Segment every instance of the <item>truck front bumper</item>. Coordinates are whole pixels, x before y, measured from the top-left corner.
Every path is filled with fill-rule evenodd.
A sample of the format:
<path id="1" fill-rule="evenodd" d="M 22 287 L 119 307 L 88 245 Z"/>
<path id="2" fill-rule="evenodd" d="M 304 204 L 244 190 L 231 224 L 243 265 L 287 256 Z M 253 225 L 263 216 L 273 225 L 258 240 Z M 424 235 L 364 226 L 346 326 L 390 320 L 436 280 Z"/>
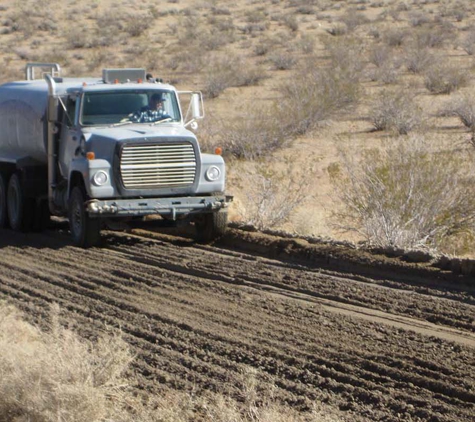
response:
<path id="1" fill-rule="evenodd" d="M 86 210 L 91 218 L 127 217 L 134 217 L 158 214 L 175 220 L 178 216 L 216 211 L 227 207 L 232 200 L 231 196 L 220 195 L 220 196 L 192 197 L 156 198 L 147 198 L 122 200 L 98 200 L 94 199 L 86 202 Z"/>

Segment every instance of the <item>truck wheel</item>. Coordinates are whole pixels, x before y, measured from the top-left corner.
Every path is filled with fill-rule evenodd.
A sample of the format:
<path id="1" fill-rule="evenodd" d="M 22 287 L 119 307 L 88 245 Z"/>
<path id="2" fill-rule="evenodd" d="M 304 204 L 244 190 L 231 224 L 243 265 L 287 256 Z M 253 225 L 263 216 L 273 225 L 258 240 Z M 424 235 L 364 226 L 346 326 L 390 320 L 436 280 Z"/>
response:
<path id="1" fill-rule="evenodd" d="M 195 222 L 196 231 L 197 239 L 202 242 L 208 242 L 220 237 L 225 233 L 227 226 L 227 219 L 228 215 L 227 210 L 219 210 L 221 211 L 210 213 L 202 214 L 196 217 Z"/>
<path id="2" fill-rule="evenodd" d="M 31 229 L 33 214 L 33 207 L 34 203 L 32 199 L 25 197 L 20 177 L 16 172 L 11 177 L 8 184 L 7 197 L 8 220 L 11 228 L 16 231 L 21 231 L 25 232 Z"/>
<path id="3" fill-rule="evenodd" d="M 7 196 L 5 176 L 2 174 L 0 174 L 0 229 L 5 228 L 7 224 Z"/>
<path id="4" fill-rule="evenodd" d="M 69 221 L 71 234 L 74 242 L 79 246 L 85 248 L 91 247 L 97 245 L 100 241 L 100 220 L 90 218 L 85 209 L 86 194 L 81 187 L 75 186 L 72 191 L 69 204 Z"/>

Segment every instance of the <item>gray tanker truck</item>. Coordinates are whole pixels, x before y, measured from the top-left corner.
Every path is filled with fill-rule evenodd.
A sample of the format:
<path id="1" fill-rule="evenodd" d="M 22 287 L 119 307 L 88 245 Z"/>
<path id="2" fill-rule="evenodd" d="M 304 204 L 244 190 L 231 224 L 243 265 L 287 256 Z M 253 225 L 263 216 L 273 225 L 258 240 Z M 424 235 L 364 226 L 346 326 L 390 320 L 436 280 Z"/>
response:
<path id="1" fill-rule="evenodd" d="M 209 154 L 202 153 L 196 137 L 188 128 L 196 128 L 196 121 L 204 117 L 201 92 L 179 92 L 172 86 L 146 77 L 145 69 L 103 69 L 102 78 L 60 78 L 60 65 L 52 63 L 31 63 L 26 66 L 26 77 L 24 81 L 11 82 L 0 86 L 0 230 L 9 227 L 17 231 L 42 230 L 49 221 L 51 215 L 67 217 L 73 241 L 79 246 L 90 247 L 99 243 L 101 229 L 106 222 L 143 219 L 147 216 L 158 215 L 171 222 L 181 221 L 194 224 L 199 240 L 209 241 L 223 234 L 227 223 L 227 207 L 231 198 L 225 195 L 225 164 L 219 153 Z M 188 97 L 189 103 L 184 115 L 178 97 Z M 41 70 L 43 78 L 35 79 L 35 71 Z"/>

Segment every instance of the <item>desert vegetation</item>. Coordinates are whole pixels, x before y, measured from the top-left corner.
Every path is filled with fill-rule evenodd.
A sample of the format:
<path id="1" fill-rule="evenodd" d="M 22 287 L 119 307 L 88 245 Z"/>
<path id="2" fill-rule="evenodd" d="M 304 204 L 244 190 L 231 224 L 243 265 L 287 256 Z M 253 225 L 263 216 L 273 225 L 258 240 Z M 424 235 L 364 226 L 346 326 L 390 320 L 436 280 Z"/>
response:
<path id="1" fill-rule="evenodd" d="M 339 199 L 330 169 L 346 166 L 339 151 L 343 139 L 347 139 L 346 153 L 361 158 L 354 161 L 360 166 L 372 151 L 402 144 L 400 138 L 424 135 L 429 155 L 438 150 L 435 165 L 444 166 L 446 157 L 457 156 L 462 169 L 471 168 L 473 143 L 472 103 L 474 74 L 473 47 L 475 19 L 473 3 L 461 0 L 393 0 L 303 1 L 295 0 L 256 2 L 244 1 L 230 2 L 174 0 L 159 6 L 146 0 L 138 4 L 125 0 L 110 10 L 107 2 L 62 3 L 56 0 L 43 0 L 39 3 L 28 0 L 20 5 L 0 0 L 1 37 L 0 78 L 5 81 L 22 78 L 22 69 L 27 61 L 57 61 L 62 65 L 64 76 L 99 75 L 103 67 L 142 67 L 181 88 L 199 88 L 205 93 L 207 118 L 198 132 L 204 148 L 212 151 L 217 146 L 223 147 L 231 171 L 240 177 L 231 176 L 229 190 L 243 206 L 232 218 L 261 227 L 268 225 L 304 234 L 383 243 L 399 243 L 394 239 L 361 236 L 363 226 L 349 235 L 336 230 L 334 213 L 326 204 L 337 199 L 336 208 L 347 207 L 349 217 L 352 205 Z M 270 196 L 287 198 L 291 183 L 303 183 L 310 191 L 287 213 L 287 199 L 281 200 L 281 209 L 272 201 L 257 202 L 266 221 L 255 222 L 256 198 Z M 266 163 L 274 162 L 277 169 L 285 167 L 291 161 L 289 180 L 278 179 L 270 191 Z M 432 242 L 431 247 L 457 254 L 471 253 L 475 245 L 466 244 L 462 249 L 444 250 L 444 242 Z M 300 175 L 305 156 L 319 157 L 304 178 Z M 467 173 L 461 189 L 471 196 L 471 174 Z M 297 221 L 302 213 L 310 215 L 307 228 Z M 447 198 L 433 196 L 438 208 Z M 443 236 L 458 236 L 457 231 L 447 230 Z M 362 222 L 356 219 L 351 226 L 356 226 Z M 72 19 L 80 25 L 68 25 Z"/>

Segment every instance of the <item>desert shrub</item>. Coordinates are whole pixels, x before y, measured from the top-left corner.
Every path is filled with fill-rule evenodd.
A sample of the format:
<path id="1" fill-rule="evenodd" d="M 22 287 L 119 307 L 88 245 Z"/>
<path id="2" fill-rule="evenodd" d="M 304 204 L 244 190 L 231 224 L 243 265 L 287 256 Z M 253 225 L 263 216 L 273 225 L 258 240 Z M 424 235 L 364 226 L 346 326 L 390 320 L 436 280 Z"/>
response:
<path id="1" fill-rule="evenodd" d="M 293 32 L 295 32 L 298 30 L 299 26 L 298 20 L 297 20 L 296 16 L 292 15 L 285 15 L 282 19 L 283 24 L 287 27 Z"/>
<path id="2" fill-rule="evenodd" d="M 302 34 L 299 40 L 297 40 L 296 44 L 299 49 L 304 53 L 306 54 L 310 54 L 314 52 L 315 48 L 315 38 L 307 34 Z"/>
<path id="3" fill-rule="evenodd" d="M 369 62 L 373 64 L 378 67 L 382 67 L 384 65 L 389 61 L 391 61 L 395 54 L 393 49 L 384 44 L 377 44 L 370 49 L 369 56 Z"/>
<path id="4" fill-rule="evenodd" d="M 437 60 L 435 56 L 426 48 L 421 48 L 417 45 L 413 44 L 407 48 L 404 54 L 404 61 L 407 69 L 411 72 L 416 73 L 420 73 L 425 71 L 432 66 L 436 64 Z"/>
<path id="5" fill-rule="evenodd" d="M 463 49 L 468 55 L 474 55 L 475 53 L 475 28 L 471 27 L 463 39 L 460 43 L 460 45 Z"/>
<path id="6" fill-rule="evenodd" d="M 392 84 L 397 83 L 399 76 L 399 66 L 393 62 L 389 62 L 381 66 L 373 69 L 370 69 L 367 73 L 368 77 L 373 81 L 376 81 L 385 84 Z"/>
<path id="7" fill-rule="evenodd" d="M 426 88 L 433 94 L 449 94 L 464 86 L 468 83 L 468 77 L 464 69 L 462 69 L 458 66 L 448 63 L 436 64 L 427 69 L 424 75 L 424 83 Z"/>
<path id="8" fill-rule="evenodd" d="M 355 103 L 359 98 L 361 91 L 360 79 L 362 70 L 358 67 L 358 62 L 351 60 L 351 54 L 346 57 L 335 56 L 333 65 L 329 67 L 319 67 L 311 60 L 297 72 L 295 76 L 282 87 L 279 95 L 286 100 L 277 103 L 277 108 L 281 117 L 279 119 L 285 127 L 285 132 L 291 136 L 301 135 L 315 128 L 323 121 L 331 117 L 334 113 Z"/>
<path id="9" fill-rule="evenodd" d="M 93 33 L 92 35 L 90 31 L 86 31 L 81 27 L 74 26 L 66 30 L 68 31 L 62 36 L 65 38 L 67 48 L 72 49 L 89 48 L 93 47 L 95 43 Z"/>
<path id="10" fill-rule="evenodd" d="M 407 91 L 402 90 L 392 91 L 384 90 L 374 101 L 370 110 L 370 119 L 373 125 L 376 130 L 388 130 L 393 131 L 399 134 L 406 134 L 419 127 L 422 121 L 422 111 L 415 102 L 413 96 Z"/>
<path id="11" fill-rule="evenodd" d="M 392 47 L 397 47 L 402 45 L 407 37 L 407 30 L 402 28 L 394 28 L 386 31 L 383 36 L 383 39 L 386 44 Z"/>
<path id="12" fill-rule="evenodd" d="M 325 41 L 325 48 L 329 56 L 331 62 L 331 66 L 337 71 L 341 71 L 356 82 L 360 79 L 363 70 L 366 64 L 362 58 L 365 51 L 364 43 L 360 38 L 351 36 L 344 36 L 340 38 L 330 38 Z"/>
<path id="13" fill-rule="evenodd" d="M 132 37 L 138 37 L 142 35 L 151 27 L 153 22 L 152 15 L 144 14 L 133 14 L 131 15 L 127 15 L 123 18 L 125 22 L 124 21 L 124 26 L 123 31 L 127 34 Z"/>
<path id="14" fill-rule="evenodd" d="M 427 15 L 420 11 L 415 11 L 410 13 L 409 14 L 409 23 L 413 26 L 415 27 L 420 26 L 426 24 L 430 22 L 430 18 Z"/>
<path id="15" fill-rule="evenodd" d="M 247 10 L 245 13 L 245 18 L 248 23 L 257 24 L 255 23 L 260 23 L 264 22 L 268 20 L 268 18 L 265 12 L 261 10 L 255 9 L 251 10 Z"/>
<path id="16" fill-rule="evenodd" d="M 475 134 L 475 100 L 473 95 L 465 93 L 446 104 L 439 114 L 447 116 L 450 115 L 458 117 L 464 126 L 470 129 Z"/>
<path id="17" fill-rule="evenodd" d="M 364 13 L 358 11 L 350 7 L 344 13 L 340 18 L 340 21 L 346 25 L 348 31 L 353 31 L 359 26 L 365 24 L 369 22 L 369 20 Z"/>
<path id="18" fill-rule="evenodd" d="M 400 59 L 395 55 L 395 51 L 391 48 L 384 44 L 379 44 L 371 49 L 369 56 L 369 62 L 375 65 L 377 67 L 369 70 L 367 74 L 371 80 L 381 82 L 385 84 L 392 84 L 397 82 L 399 75 Z"/>
<path id="19" fill-rule="evenodd" d="M 428 27 L 422 28 L 415 32 L 414 36 L 414 40 L 417 45 L 421 48 L 436 48 L 443 47 L 445 43 L 452 40 L 454 36 L 454 32 L 453 28 L 447 25 L 439 24 Z"/>
<path id="20" fill-rule="evenodd" d="M 274 104 L 264 105 L 258 105 L 252 103 L 248 105 L 241 105 L 234 110 L 235 117 L 223 119 L 208 119 L 205 124 L 204 131 L 201 136 L 201 141 L 204 149 L 212 151 L 217 146 L 222 146 L 225 154 L 239 159 L 254 160 L 267 155 L 286 145 L 290 140 L 285 131 L 284 123 L 280 120 L 278 112 Z"/>
<path id="21" fill-rule="evenodd" d="M 199 20 L 194 17 L 186 16 L 179 19 L 178 26 L 177 25 L 178 33 L 178 40 L 181 45 L 185 45 L 193 44 L 200 37 L 202 30 Z"/>
<path id="22" fill-rule="evenodd" d="M 335 36 L 339 36 L 344 35 L 348 33 L 348 29 L 346 25 L 342 22 L 336 22 L 338 23 L 334 23 L 331 28 L 327 29 L 327 32 L 331 35 Z"/>
<path id="23" fill-rule="evenodd" d="M 272 64 L 275 70 L 288 70 L 293 68 L 297 61 L 296 57 L 292 53 L 284 52 L 276 52 L 269 57 L 269 60 Z"/>
<path id="24" fill-rule="evenodd" d="M 216 98 L 228 87 L 234 87 L 255 85 L 261 80 L 266 77 L 265 73 L 259 68 L 249 64 L 245 60 L 235 56 L 229 55 L 211 55 L 208 59 L 208 63 L 205 72 L 205 84 L 204 91 L 209 98 Z M 239 73 L 236 69 L 240 69 Z"/>
<path id="25" fill-rule="evenodd" d="M 343 156 L 343 172 L 333 179 L 339 196 L 344 205 L 344 210 L 333 215 L 341 229 L 360 233 L 370 244 L 380 246 L 393 246 L 405 248 L 424 248 L 438 249 L 443 248 L 444 243 L 463 232 L 473 233 L 475 212 L 474 175 L 464 153 L 431 151 L 431 142 L 419 136 L 398 139 L 391 143 L 385 149 L 367 151 L 359 163 L 348 154 Z"/>
<path id="26" fill-rule="evenodd" d="M 308 181 L 311 173 L 308 165 L 296 164 L 294 159 L 287 157 L 283 163 L 277 163 L 273 161 L 258 161 L 253 168 L 241 171 L 238 183 L 245 186 L 244 192 L 243 205 L 238 211 L 243 221 L 260 229 L 275 227 L 285 223 L 295 209 L 303 204 L 308 197 L 309 189 Z"/>

